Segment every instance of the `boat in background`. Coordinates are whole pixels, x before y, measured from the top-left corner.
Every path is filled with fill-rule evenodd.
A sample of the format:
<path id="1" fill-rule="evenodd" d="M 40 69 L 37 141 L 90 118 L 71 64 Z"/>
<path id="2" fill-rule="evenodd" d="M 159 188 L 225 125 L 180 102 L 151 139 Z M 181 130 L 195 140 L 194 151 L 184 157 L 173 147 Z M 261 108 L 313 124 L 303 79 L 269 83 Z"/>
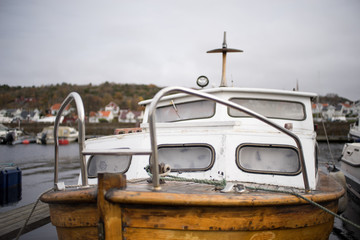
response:
<path id="1" fill-rule="evenodd" d="M 177 87 L 164 88 L 155 95 L 153 99 L 140 102 L 145 106 L 144 118 L 140 131 L 97 138 L 85 141 L 85 113 L 80 95 L 71 92 L 62 104 L 55 121 L 55 139 L 60 117 L 66 106 L 74 100 L 78 111 L 80 162 L 79 186 L 67 186 L 59 180 L 58 144 L 55 140 L 54 190 L 41 196 L 41 200 L 49 204 L 52 224 L 56 226 L 59 239 L 246 239 L 328 239 L 333 227 L 334 216 L 317 207 L 314 202 L 333 212 L 337 212 L 339 199 L 346 190 L 332 178 L 318 169 L 316 136 L 311 109 L 311 101 L 317 94 L 292 91 L 227 87 L 225 76 L 226 53 L 243 51 L 227 47 L 225 34 L 223 48 L 208 51 L 223 54 L 223 75 L 220 87 L 200 90 Z M 202 75 L 198 80 L 198 86 L 203 87 L 208 84 L 208 79 Z"/>
<path id="2" fill-rule="evenodd" d="M 359 117 L 356 122 L 350 125 L 350 128 L 348 136 L 349 140 L 352 140 L 356 142 L 360 142 L 360 127 L 359 123 L 360 121 L 360 117 Z"/>
<path id="3" fill-rule="evenodd" d="M 340 168 L 341 170 L 344 174 L 346 179 L 347 185 L 347 189 L 350 194 L 355 197 L 355 201 L 360 204 L 360 143 L 346 143 L 344 146 L 341 157 L 340 158 Z"/>
<path id="4" fill-rule="evenodd" d="M 21 129 L 15 128 L 9 128 L 2 124 L 0 124 L 0 144 L 9 144 L 11 145 L 21 139 L 24 135 L 23 131 Z"/>
<path id="5" fill-rule="evenodd" d="M 58 132 L 59 142 L 61 144 L 68 144 L 68 143 L 77 141 L 78 137 L 78 132 L 75 128 L 66 126 L 59 126 Z M 54 126 L 49 126 L 44 128 L 41 132 L 37 134 L 36 141 L 39 144 L 54 144 Z"/>

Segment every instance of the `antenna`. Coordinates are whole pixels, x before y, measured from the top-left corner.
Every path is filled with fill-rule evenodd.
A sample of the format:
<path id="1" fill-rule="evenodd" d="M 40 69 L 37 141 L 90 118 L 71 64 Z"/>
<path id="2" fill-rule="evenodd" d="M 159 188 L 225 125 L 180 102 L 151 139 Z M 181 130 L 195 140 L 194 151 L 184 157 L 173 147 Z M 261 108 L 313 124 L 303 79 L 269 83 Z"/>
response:
<path id="1" fill-rule="evenodd" d="M 243 52 L 243 50 L 228 48 L 227 49 L 226 36 L 226 32 L 224 32 L 224 38 L 222 46 L 222 48 L 211 50 L 206 52 L 209 53 L 222 53 L 223 60 L 222 69 L 222 77 L 220 87 L 225 87 L 227 86 L 226 77 L 226 56 L 227 52 Z"/>

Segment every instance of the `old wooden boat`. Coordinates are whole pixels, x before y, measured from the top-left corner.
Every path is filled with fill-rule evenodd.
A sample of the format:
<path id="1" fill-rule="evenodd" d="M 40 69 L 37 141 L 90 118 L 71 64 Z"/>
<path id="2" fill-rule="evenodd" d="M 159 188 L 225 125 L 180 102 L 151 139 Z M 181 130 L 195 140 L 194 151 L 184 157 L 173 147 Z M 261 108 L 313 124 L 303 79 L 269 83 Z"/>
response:
<path id="1" fill-rule="evenodd" d="M 316 140 L 311 110 L 311 100 L 316 94 L 292 91 L 227 87 L 224 74 L 221 87 L 201 90 L 173 87 L 163 89 L 151 100 L 140 102 L 145 106 L 144 121 L 141 126 L 142 131 L 99 138 L 85 141 L 84 112 L 80 96 L 73 92 L 65 99 L 59 112 L 58 119 L 63 109 L 74 99 L 78 110 L 79 120 L 79 142 L 81 169 L 79 186 L 67 186 L 58 180 L 58 144 L 55 140 L 55 163 L 54 190 L 42 196 L 41 201 L 49 203 L 52 224 L 56 226 L 59 239 L 291 239 L 328 239 L 333 226 L 334 216 L 312 204 L 316 203 L 334 212 L 338 209 L 338 199 L 344 194 L 344 190 L 334 179 L 318 170 Z M 225 63 L 226 53 L 240 50 L 228 49 L 224 40 L 223 48 L 211 51 L 223 53 Z M 203 76 L 198 80 L 206 84 L 207 79 Z M 59 120 L 55 124 L 55 139 Z"/>

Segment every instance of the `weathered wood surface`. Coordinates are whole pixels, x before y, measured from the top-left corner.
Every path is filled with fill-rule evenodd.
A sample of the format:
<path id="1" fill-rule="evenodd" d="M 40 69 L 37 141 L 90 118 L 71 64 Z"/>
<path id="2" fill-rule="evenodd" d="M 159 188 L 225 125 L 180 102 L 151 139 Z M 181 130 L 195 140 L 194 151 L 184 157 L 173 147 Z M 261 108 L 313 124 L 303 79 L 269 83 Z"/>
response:
<path id="1" fill-rule="evenodd" d="M 163 185 L 161 192 L 153 192 L 147 182 L 133 184 L 129 183 L 125 191 L 114 188 L 107 191 L 105 198 L 112 210 L 103 216 L 105 225 L 117 220 L 117 224 L 105 229 L 105 239 L 160 239 L 327 239 L 332 229 L 334 217 L 320 209 L 292 195 L 279 193 L 249 191 L 245 193 L 222 193 L 214 191 L 214 187 L 202 184 L 174 182 L 169 182 Z M 335 181 L 321 173 L 320 175 L 319 190 L 302 195 L 316 201 L 333 212 L 337 211 L 338 206 L 337 200 L 345 191 Z M 117 225 L 122 225 L 122 233 L 117 231 Z M 117 211 L 121 214 L 111 214 Z"/>
<path id="2" fill-rule="evenodd" d="M 293 195 L 289 194 L 264 192 L 258 191 L 248 191 L 242 194 L 234 193 L 221 193 L 218 191 L 214 191 L 214 186 L 194 183 L 174 182 L 168 182 L 162 186 L 161 191 L 157 192 L 152 191 L 152 189 L 146 181 L 135 184 L 129 183 L 125 191 L 119 191 L 116 189 L 110 189 L 106 195 L 106 199 L 112 203 L 129 204 L 169 205 L 186 206 L 216 206 L 220 207 L 245 206 L 269 206 L 302 204 L 306 204 L 306 201 Z M 303 196 L 317 202 L 323 202 L 336 200 L 342 196 L 345 191 L 341 185 L 337 183 L 337 181 L 321 172 L 319 174 L 319 182 L 317 190 L 306 194 L 302 193 Z"/>
<path id="3" fill-rule="evenodd" d="M 23 226 L 31 211 L 34 205 L 35 204 L 31 204 L 12 210 L 8 211 L 4 213 L 0 213 L 0 240 L 6 240 L 15 238 L 20 230 Z M 50 216 L 48 204 L 43 203 L 39 202 L 26 226 L 23 231 L 23 234 L 27 232 L 31 231 L 44 225 L 50 223 Z"/>
<path id="4" fill-rule="evenodd" d="M 130 228 L 126 228 L 123 239 L 132 240 L 151 240 L 155 239 L 160 240 L 218 240 L 226 240 L 270 240 L 281 239 L 302 240 L 306 239 L 317 240 L 327 240 L 328 238 L 325 233 L 331 233 L 332 226 L 328 224 L 324 224 L 311 227 L 291 229 L 276 229 L 268 231 L 209 231 L 177 230 L 154 229 Z"/>
<path id="5" fill-rule="evenodd" d="M 107 201 L 106 200 L 104 194 L 110 189 L 115 188 L 121 190 L 126 188 L 126 176 L 124 175 L 109 173 L 98 174 L 98 207 L 100 219 L 101 224 L 103 224 L 104 233 L 100 235 L 105 239 L 113 239 L 120 238 L 122 235 L 122 211 L 120 207 L 115 206 Z M 106 238 L 103 234 L 106 233 Z"/>
<path id="6" fill-rule="evenodd" d="M 41 198 L 50 204 L 52 222 L 57 228 L 59 239 L 96 239 L 104 233 L 104 239 L 158 239 L 327 239 L 332 229 L 334 217 L 329 214 L 292 195 L 249 190 L 244 193 L 222 193 L 214 190 L 214 186 L 196 183 L 174 182 L 168 182 L 163 185 L 161 192 L 153 192 L 151 184 L 144 180 L 135 183 L 130 181 L 125 186 L 126 176 L 114 174 L 100 174 L 98 188 L 94 187 L 47 193 Z M 302 194 L 336 213 L 338 199 L 344 192 L 343 188 L 332 179 L 320 173 L 319 189 L 310 193 Z M 103 229 L 99 233 L 98 226 Z"/>
<path id="7" fill-rule="evenodd" d="M 49 204 L 52 224 L 56 227 L 59 240 L 63 239 L 80 240 L 98 239 L 98 228 L 97 230 L 99 215 L 98 217 L 97 200 L 97 188 L 91 187 L 92 188 L 78 189 L 72 189 L 64 191 L 60 191 L 45 193 L 40 200 Z"/>

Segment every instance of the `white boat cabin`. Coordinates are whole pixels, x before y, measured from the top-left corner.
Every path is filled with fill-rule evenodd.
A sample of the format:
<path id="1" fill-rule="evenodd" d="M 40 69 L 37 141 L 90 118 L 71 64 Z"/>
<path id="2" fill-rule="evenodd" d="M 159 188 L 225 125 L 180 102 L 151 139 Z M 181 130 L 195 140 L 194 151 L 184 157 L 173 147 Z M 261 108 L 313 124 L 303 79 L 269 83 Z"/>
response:
<path id="1" fill-rule="evenodd" d="M 224 180 L 238 182 L 248 182 L 298 188 L 303 189 L 304 185 L 301 163 L 297 146 L 293 139 L 275 128 L 237 110 L 213 101 L 181 93 L 165 96 L 160 100 L 155 112 L 156 132 L 158 151 L 158 162 L 167 164 L 172 168 L 169 174 L 186 178 Z M 231 101 L 260 114 L 297 135 L 301 142 L 307 175 L 310 189 L 315 189 L 317 181 L 316 136 L 314 129 L 311 107 L 311 100 L 317 94 L 292 91 L 245 88 L 221 87 L 201 91 L 223 99 Z M 144 169 L 149 163 L 150 155 L 117 156 L 104 154 L 87 157 L 87 170 L 89 178 L 89 185 L 97 182 L 96 176 L 98 172 L 117 172 L 126 173 L 127 179 L 144 178 L 149 176 Z M 115 149 L 150 149 L 149 123 L 148 122 L 150 99 L 139 103 L 146 106 L 141 132 L 103 137 L 86 141 L 86 148 L 111 151 Z"/>

